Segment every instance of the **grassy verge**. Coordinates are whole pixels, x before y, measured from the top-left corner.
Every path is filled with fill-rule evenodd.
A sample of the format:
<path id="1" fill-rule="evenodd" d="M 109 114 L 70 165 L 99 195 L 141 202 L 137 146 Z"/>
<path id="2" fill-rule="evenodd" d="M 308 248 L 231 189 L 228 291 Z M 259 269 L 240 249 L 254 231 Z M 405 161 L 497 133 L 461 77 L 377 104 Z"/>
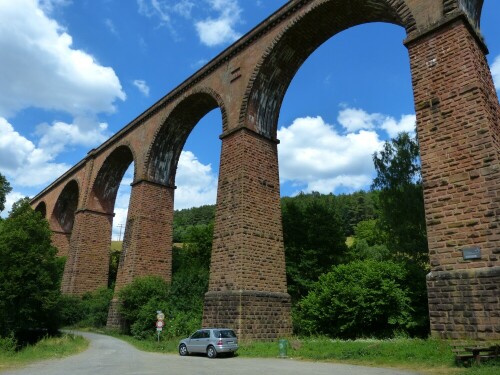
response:
<path id="1" fill-rule="evenodd" d="M 65 334 L 58 337 L 46 337 L 34 345 L 28 346 L 21 350 L 16 352 L 0 350 L 0 372 L 7 369 L 25 366 L 33 362 L 50 359 L 55 359 L 79 353 L 86 349 L 88 346 L 88 341 L 82 337 Z"/>
<path id="2" fill-rule="evenodd" d="M 425 374 L 440 375 L 496 375 L 500 373 L 500 361 L 484 363 L 480 366 L 463 367 L 455 365 L 454 358 L 449 343 L 445 341 L 434 339 L 412 339 L 372 340 L 373 339 L 348 341 L 340 340 L 321 338 L 289 339 L 287 347 L 287 356 L 294 359 L 314 361 L 322 361 L 380 367 L 405 369 Z M 280 353 L 278 342 L 240 342 L 239 357 L 256 358 L 277 358 Z M 128 336 L 112 333 L 115 337 L 125 340 L 139 349 L 145 351 L 177 354 L 178 339 L 161 339 L 159 343 L 155 340 L 138 340 Z"/>

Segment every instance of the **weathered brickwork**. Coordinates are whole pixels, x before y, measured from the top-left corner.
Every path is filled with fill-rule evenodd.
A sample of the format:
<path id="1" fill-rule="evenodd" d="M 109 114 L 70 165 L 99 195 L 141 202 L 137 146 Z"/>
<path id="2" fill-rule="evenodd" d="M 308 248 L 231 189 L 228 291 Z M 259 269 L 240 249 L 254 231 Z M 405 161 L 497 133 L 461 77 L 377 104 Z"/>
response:
<path id="1" fill-rule="evenodd" d="M 489 339 L 497 339 L 500 332 L 500 325 L 499 321 L 500 315 L 499 303 L 500 295 L 500 267 L 492 267 L 491 268 L 473 269 L 447 272 L 443 271 L 429 274 L 427 279 L 431 326 L 431 330 L 434 336 L 445 338 L 458 339 L 467 338 L 488 340 Z"/>
<path id="2" fill-rule="evenodd" d="M 107 326 L 111 328 L 123 327 L 123 322 L 120 317 L 117 310 L 119 303 L 117 295 L 122 288 L 130 283 L 137 277 L 152 275 L 161 276 L 166 282 L 171 282 L 172 262 L 172 245 L 173 207 L 174 189 L 166 186 L 146 181 L 142 181 L 133 184 L 122 250 L 115 287 L 115 296 L 110 307 Z"/>
<path id="3" fill-rule="evenodd" d="M 63 232 L 53 231 L 52 234 L 52 244 L 57 248 L 58 252 L 57 251 L 57 256 L 68 256 L 70 243 L 71 233 L 67 233 Z"/>
<path id="4" fill-rule="evenodd" d="M 223 138 L 219 178 L 218 201 L 214 230 L 214 239 L 209 287 L 209 291 L 244 290 L 279 292 L 286 293 L 286 276 L 284 270 L 284 257 L 281 219 L 277 151 L 277 143 L 246 129 L 242 129 Z"/>
<path id="5" fill-rule="evenodd" d="M 277 152 L 277 142 L 263 137 L 243 127 L 223 137 L 219 180 L 218 201 L 214 230 L 214 242 L 212 252 L 209 292 L 206 294 L 203 326 L 216 326 L 226 323 L 240 332 L 242 338 L 253 337 L 274 338 L 278 335 L 285 335 L 291 333 L 291 323 L 289 318 L 284 319 L 283 314 L 290 311 L 290 297 L 287 293 L 283 239 L 282 233 Z M 274 333 L 269 332 L 270 325 L 275 327 Z M 269 303 L 269 308 L 262 308 L 263 303 Z"/>
<path id="6" fill-rule="evenodd" d="M 434 335 L 444 337 L 500 338 L 498 294 L 500 191 L 500 109 L 478 29 L 482 0 L 291 0 L 96 149 L 32 200 L 32 205 L 46 215 L 55 234 L 53 241 L 68 258 L 62 288 L 67 294 L 80 294 L 106 284 L 107 262 L 115 197 L 123 174 L 130 162 L 134 164 L 134 180 L 125 235 L 124 248 L 116 283 L 117 291 L 138 276 L 153 274 L 171 280 L 172 221 L 175 177 L 179 156 L 190 133 L 200 119 L 216 107 L 222 113 L 222 146 L 209 289 L 205 297 L 203 326 L 229 325 L 237 330 L 241 338 L 274 339 L 291 333 L 290 298 L 287 293 L 281 217 L 276 134 L 281 103 L 297 70 L 314 50 L 331 37 L 351 27 L 368 22 L 388 22 L 405 27 L 410 58 L 421 155 L 431 267 L 428 279 L 431 326 Z M 118 327 L 121 323 L 117 313 L 118 299 L 114 297 L 107 325 Z M 463 249 L 480 250 L 479 259 L 463 260 Z"/>
<path id="7" fill-rule="evenodd" d="M 76 213 L 75 218 L 75 223 L 70 242 L 70 250 L 65 266 L 61 289 L 64 294 L 81 295 L 87 292 L 94 291 L 99 288 L 106 287 L 108 282 L 109 260 L 109 256 L 111 241 L 111 235 L 112 215 L 104 213 L 87 210 L 83 210 Z"/>
<path id="8" fill-rule="evenodd" d="M 491 286 L 498 277 L 500 249 L 500 197 L 499 128 L 500 110 L 498 100 L 481 44 L 464 19 L 459 17 L 408 43 L 411 65 L 421 155 L 428 238 L 432 271 L 428 279 L 431 326 L 434 335 L 449 337 L 464 336 L 477 338 L 490 336 L 500 324 L 497 316 L 491 316 L 491 311 L 500 311 L 498 291 L 490 288 L 486 294 L 484 288 Z M 471 248 L 480 248 L 480 259 L 464 260 L 462 251 Z M 463 309 L 469 310 L 472 319 L 464 319 Z M 461 303 L 466 304 L 473 301 L 473 306 L 456 307 Z"/>
<path id="9" fill-rule="evenodd" d="M 256 339 L 265 340 L 273 340 L 282 337 L 286 337 L 292 335 L 291 308 L 290 296 L 286 293 L 281 293 L 246 291 L 236 291 L 216 292 L 208 292 L 205 296 L 204 306 L 203 325 L 206 327 L 233 327 L 241 339 L 246 340 Z"/>
<path id="10" fill-rule="evenodd" d="M 171 273 L 173 209 L 173 201 L 174 189 L 146 181 L 142 181 L 133 185 L 132 190 L 123 245 L 115 289 L 116 293 L 125 285 L 129 284 L 135 278 L 148 275 L 158 275 L 170 283 Z"/>

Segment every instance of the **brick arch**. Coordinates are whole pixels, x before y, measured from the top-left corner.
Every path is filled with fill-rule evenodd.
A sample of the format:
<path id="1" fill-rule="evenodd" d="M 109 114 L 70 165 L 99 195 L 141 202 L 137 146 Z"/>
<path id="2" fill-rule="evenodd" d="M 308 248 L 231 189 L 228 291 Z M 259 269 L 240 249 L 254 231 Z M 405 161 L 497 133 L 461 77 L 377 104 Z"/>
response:
<path id="1" fill-rule="evenodd" d="M 116 196 L 122 179 L 126 171 L 132 162 L 136 160 L 130 147 L 126 145 L 120 145 L 113 150 L 105 160 L 99 170 L 93 183 L 88 202 L 89 208 L 106 213 L 113 213 Z"/>
<path id="2" fill-rule="evenodd" d="M 78 206 L 80 190 L 77 180 L 72 179 L 66 184 L 59 196 L 53 210 L 50 221 L 53 227 L 66 233 L 71 233 L 75 219 L 75 213 Z"/>
<path id="3" fill-rule="evenodd" d="M 305 13 L 291 22 L 288 26 L 273 42 L 267 49 L 254 71 L 246 90 L 240 114 L 240 121 L 260 134 L 272 138 L 276 137 L 276 129 L 279 112 L 286 91 L 295 74 L 307 58 L 322 44 L 336 34 L 356 25 L 373 22 L 381 22 L 392 23 L 404 27 L 408 34 L 416 29 L 416 24 L 407 5 L 401 0 L 354 0 L 347 2 L 341 2 L 330 0 L 325 0 L 319 2 Z"/>
<path id="4" fill-rule="evenodd" d="M 47 209 L 46 204 L 43 200 L 42 202 L 38 203 L 34 210 L 42 215 L 43 218 L 46 218 L 47 213 Z"/>
<path id="5" fill-rule="evenodd" d="M 199 88 L 182 98 L 179 102 L 166 117 L 162 124 L 155 135 L 154 140 L 148 152 L 146 166 L 146 175 L 149 180 L 159 183 L 163 185 L 171 186 L 175 186 L 175 173 L 179 157 L 185 143 L 189 135 L 199 121 L 207 114 L 214 109 L 220 108 L 222 116 L 222 131 L 227 130 L 227 114 L 225 105 L 220 95 L 210 88 Z"/>

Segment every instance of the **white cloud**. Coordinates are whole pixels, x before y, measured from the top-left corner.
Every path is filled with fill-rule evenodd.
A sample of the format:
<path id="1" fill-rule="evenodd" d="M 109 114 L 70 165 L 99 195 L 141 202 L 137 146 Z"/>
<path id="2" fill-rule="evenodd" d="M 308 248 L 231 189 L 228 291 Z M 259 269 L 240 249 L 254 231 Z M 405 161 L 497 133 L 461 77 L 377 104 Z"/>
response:
<path id="1" fill-rule="evenodd" d="M 72 0 L 39 0 L 39 5 L 42 10 L 46 13 L 51 13 L 54 9 L 56 7 L 65 6 L 70 4 Z"/>
<path id="2" fill-rule="evenodd" d="M 19 192 L 13 191 L 6 196 L 5 209 L 1 212 L 0 216 L 4 218 L 6 218 L 11 210 L 14 203 L 23 198 L 25 198 L 25 195 Z"/>
<path id="3" fill-rule="evenodd" d="M 66 171 L 71 166 L 61 163 L 55 163 L 52 155 L 44 150 L 36 147 L 33 143 L 16 132 L 11 124 L 7 122 L 4 118 L 0 118 L 0 168 L 12 185 L 18 185 L 30 187 L 38 186 L 42 186 L 52 181 Z"/>
<path id="4" fill-rule="evenodd" d="M 386 131 L 390 138 L 395 138 L 399 132 L 406 132 L 413 134 L 415 130 L 416 119 L 416 115 L 402 115 L 399 121 L 392 117 L 378 113 L 369 113 L 362 109 L 346 107 L 340 111 L 337 120 L 347 132 L 355 132 L 361 130 L 373 130 L 382 129 Z"/>
<path id="5" fill-rule="evenodd" d="M 82 117 L 76 118 L 73 124 L 61 122 L 55 122 L 51 125 L 45 124 L 38 125 L 36 129 L 36 134 L 41 136 L 38 146 L 43 149 L 48 153 L 54 156 L 62 152 L 69 146 L 85 146 L 89 148 L 93 147 L 102 143 L 108 139 L 110 134 L 106 133 L 107 127 L 107 123 L 99 123 L 92 119 Z"/>
<path id="6" fill-rule="evenodd" d="M 398 123 L 393 117 L 386 116 L 380 125 L 380 127 L 386 131 L 390 138 L 395 138 L 398 134 L 402 132 L 406 132 L 410 134 L 414 134 L 415 130 L 416 122 L 416 116 L 412 114 L 413 115 L 402 115 Z"/>
<path id="7" fill-rule="evenodd" d="M 150 18 L 158 18 L 160 21 L 160 25 L 167 27 L 176 39 L 180 34 L 178 28 L 173 25 L 176 21 L 176 15 L 188 20 L 197 19 L 194 25 L 201 43 L 210 46 L 216 46 L 224 43 L 236 41 L 241 35 L 235 29 L 236 25 L 241 22 L 241 14 L 242 10 L 239 5 L 238 0 L 206 0 L 197 2 L 189 0 L 137 0 L 139 11 L 140 14 Z M 199 14 L 203 14 L 203 16 L 194 16 L 195 11 Z"/>
<path id="8" fill-rule="evenodd" d="M 149 86 L 147 84 L 144 80 L 135 80 L 134 79 L 133 84 L 141 93 L 147 97 L 148 95 L 149 97 L 150 90 Z"/>
<path id="9" fill-rule="evenodd" d="M 236 0 L 207 0 L 213 10 L 219 13 L 216 18 L 209 17 L 202 21 L 196 22 L 195 26 L 201 42 L 208 46 L 214 46 L 234 41 L 240 37 L 240 34 L 234 30 L 235 25 L 241 22 L 241 8 Z"/>
<path id="10" fill-rule="evenodd" d="M 139 10 L 139 14 L 143 15 L 149 18 L 158 17 L 161 25 L 166 26 L 175 34 L 175 31 L 171 24 L 173 22 L 172 15 L 178 15 L 188 19 L 191 17 L 192 10 L 195 5 L 193 1 L 189 0 L 137 0 Z"/>
<path id="11" fill-rule="evenodd" d="M 496 90 L 499 91 L 500 91 L 500 55 L 496 57 L 492 65 L 491 66 L 491 71 Z"/>
<path id="12" fill-rule="evenodd" d="M 371 182 L 374 172 L 372 157 L 373 153 L 381 148 L 383 143 L 375 131 L 362 130 L 356 133 L 339 134 L 332 125 L 327 124 L 321 117 L 297 118 L 289 127 L 283 127 L 278 130 L 279 146 L 280 177 L 282 182 L 291 182 L 299 186 L 306 186 L 305 191 L 318 191 L 322 193 L 329 193 L 338 188 L 342 187 L 352 190 L 358 190 Z"/>
<path id="13" fill-rule="evenodd" d="M 180 209 L 194 207 L 209 204 L 214 204 L 216 200 L 217 190 L 217 177 L 213 172 L 210 164 L 206 165 L 202 164 L 191 151 L 183 151 L 180 156 L 176 176 L 176 182 L 177 188 L 175 192 L 175 209 Z"/>
<path id="14" fill-rule="evenodd" d="M 72 48 L 72 37 L 55 21 L 47 17 L 36 0 L 17 0 L 15 1 L 0 1 L 0 49 L 2 53 L 0 64 L 0 116 L 8 117 L 25 108 L 34 107 L 64 111 L 73 115 L 92 114 L 103 112 L 113 112 L 115 108 L 113 103 L 117 99 L 125 100 L 125 96 L 117 76 L 112 68 L 100 65 L 95 58 L 86 52 Z M 62 1 L 43 1 L 44 9 L 50 10 L 56 2 L 61 5 Z"/>
<path id="15" fill-rule="evenodd" d="M 377 114 L 379 113 L 370 114 L 365 111 L 361 109 L 355 108 L 345 108 L 339 112 L 338 121 L 348 132 L 354 132 L 363 129 L 368 130 L 376 128 L 376 123 L 381 121 L 383 115 Z"/>

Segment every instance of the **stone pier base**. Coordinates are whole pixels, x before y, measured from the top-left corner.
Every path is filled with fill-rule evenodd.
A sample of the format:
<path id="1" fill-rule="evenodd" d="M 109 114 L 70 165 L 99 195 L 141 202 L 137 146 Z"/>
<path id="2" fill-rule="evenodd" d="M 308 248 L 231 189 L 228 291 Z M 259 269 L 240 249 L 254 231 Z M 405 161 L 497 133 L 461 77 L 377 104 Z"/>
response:
<path id="1" fill-rule="evenodd" d="M 119 299 L 115 297 L 112 300 L 108 311 L 108 315 L 106 327 L 110 329 L 114 329 L 118 330 L 123 331 L 126 329 L 126 324 L 124 320 L 119 313 L 119 307 L 120 303 Z"/>
<path id="2" fill-rule="evenodd" d="M 481 340 L 498 339 L 500 332 L 500 267 L 488 267 L 475 269 L 432 272 L 427 275 L 427 282 L 429 301 L 429 310 L 432 335 L 436 337 L 448 339 L 472 339 Z"/>
<path id="3" fill-rule="evenodd" d="M 282 337 L 290 336 L 292 333 L 291 310 L 291 299 L 289 294 L 284 293 L 249 291 L 226 291 L 224 292 L 207 292 L 205 295 L 203 321 L 203 327 L 226 327 L 234 329 L 240 339 L 244 340 L 248 339 L 273 340 Z"/>

